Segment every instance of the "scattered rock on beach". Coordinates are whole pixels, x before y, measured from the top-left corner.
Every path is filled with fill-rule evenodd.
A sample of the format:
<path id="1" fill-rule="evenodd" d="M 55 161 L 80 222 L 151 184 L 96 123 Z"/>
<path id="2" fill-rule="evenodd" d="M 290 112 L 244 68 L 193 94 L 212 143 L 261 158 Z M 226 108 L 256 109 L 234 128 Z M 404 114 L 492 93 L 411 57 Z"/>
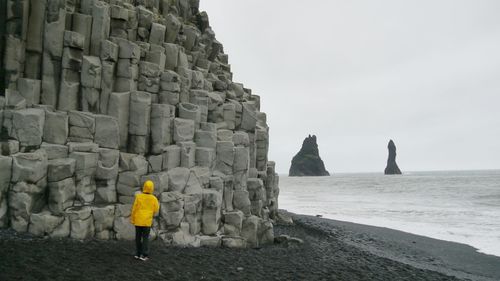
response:
<path id="1" fill-rule="evenodd" d="M 278 244 L 286 246 L 286 247 L 295 246 L 305 243 L 304 242 L 302 239 L 296 237 L 292 237 L 288 235 L 282 234 L 283 235 L 276 236 L 274 239 L 275 244 Z"/>

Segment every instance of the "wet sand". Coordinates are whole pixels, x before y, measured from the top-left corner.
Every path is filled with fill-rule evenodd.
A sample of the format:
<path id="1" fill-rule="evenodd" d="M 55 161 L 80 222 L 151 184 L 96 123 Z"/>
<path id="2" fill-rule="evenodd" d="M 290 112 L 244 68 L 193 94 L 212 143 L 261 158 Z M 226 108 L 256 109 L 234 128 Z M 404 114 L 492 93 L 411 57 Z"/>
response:
<path id="1" fill-rule="evenodd" d="M 255 249 L 199 248 L 176 248 L 164 246 L 161 241 L 153 241 L 151 247 L 151 260 L 144 262 L 133 259 L 134 245 L 132 241 L 101 241 L 93 240 L 82 242 L 69 239 L 51 239 L 35 238 L 25 234 L 17 234 L 10 230 L 0 230 L 0 280 L 468 280 L 500 280 L 500 258 L 477 253 L 473 248 L 464 245 L 427 238 L 393 230 L 307 216 L 291 214 L 295 221 L 294 225 L 279 224 L 275 226 L 275 235 L 285 234 L 305 240 L 303 244 L 276 244 Z"/>

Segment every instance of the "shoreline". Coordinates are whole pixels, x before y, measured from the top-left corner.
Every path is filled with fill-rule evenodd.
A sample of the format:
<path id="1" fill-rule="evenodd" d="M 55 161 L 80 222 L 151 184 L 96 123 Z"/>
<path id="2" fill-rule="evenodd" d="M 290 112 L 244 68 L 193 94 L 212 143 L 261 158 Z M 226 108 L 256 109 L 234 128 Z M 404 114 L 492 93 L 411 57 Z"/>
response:
<path id="1" fill-rule="evenodd" d="M 500 258 L 500 254 L 496 254 L 485 252 L 481 249 L 474 245 L 466 242 L 451 239 L 437 237 L 433 237 L 432 234 L 427 235 L 427 234 L 418 233 L 406 230 L 403 228 L 398 229 L 397 227 L 393 226 L 385 226 L 384 223 L 376 224 L 367 223 L 355 221 L 354 218 L 351 222 L 350 218 L 342 219 L 344 218 L 332 218 L 327 215 L 319 214 L 303 214 L 298 212 L 285 211 L 297 215 L 310 216 L 314 217 L 321 216 L 320 218 L 328 219 L 334 221 L 354 224 L 373 227 L 382 228 L 388 229 L 418 236 L 424 237 L 441 241 L 450 242 L 462 245 L 468 246 L 474 249 L 477 253 L 495 257 Z"/>
<path id="2" fill-rule="evenodd" d="M 15 233 L 11 230 L 0 230 L 0 280 L 148 280 L 360 280 L 443 280 L 474 280 L 483 281 L 500 280 L 500 259 L 475 252 L 470 246 L 423 237 L 395 230 L 290 213 L 280 209 L 280 214 L 292 216 L 294 224 L 279 222 L 275 225 L 275 234 L 299 238 L 304 243 L 284 243 L 244 249 L 214 248 L 179 248 L 165 246 L 159 239 L 151 242 L 151 261 L 143 262 L 133 259 L 134 241 L 115 241 L 89 240 L 84 242 L 67 238 L 61 239 L 36 238 L 24 233 Z"/>
<path id="3" fill-rule="evenodd" d="M 478 252 L 476 248 L 466 244 L 432 238 L 385 227 L 374 226 L 307 215 L 297 214 L 282 210 L 293 217 L 295 222 L 325 231 L 336 230 L 336 234 L 347 243 L 376 255 L 413 266 L 417 268 L 439 272 L 451 276 L 474 280 L 500 280 L 500 257 Z"/>

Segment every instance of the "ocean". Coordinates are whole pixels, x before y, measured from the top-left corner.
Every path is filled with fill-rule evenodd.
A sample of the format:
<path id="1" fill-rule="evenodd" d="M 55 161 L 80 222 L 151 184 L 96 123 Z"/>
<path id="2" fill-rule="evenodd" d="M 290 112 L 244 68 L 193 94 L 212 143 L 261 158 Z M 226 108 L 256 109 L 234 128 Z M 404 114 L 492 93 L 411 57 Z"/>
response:
<path id="1" fill-rule="evenodd" d="M 293 212 L 309 215 L 321 215 L 326 218 L 395 229 L 428 237 L 467 244 L 476 248 L 482 253 L 500 256 L 500 170 L 477 171 L 406 172 L 402 175 L 386 175 L 375 173 L 337 174 L 327 177 L 294 177 L 280 176 L 279 208 Z"/>

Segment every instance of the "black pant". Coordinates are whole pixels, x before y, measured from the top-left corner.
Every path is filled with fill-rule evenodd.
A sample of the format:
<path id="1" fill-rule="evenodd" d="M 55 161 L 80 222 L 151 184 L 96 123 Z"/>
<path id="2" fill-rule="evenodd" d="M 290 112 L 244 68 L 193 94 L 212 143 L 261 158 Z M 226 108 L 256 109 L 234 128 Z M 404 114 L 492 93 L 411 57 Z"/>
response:
<path id="1" fill-rule="evenodd" d="M 136 250 L 137 256 L 142 256 L 147 257 L 149 253 L 148 242 L 151 227 L 137 226 L 135 226 L 136 232 Z"/>

